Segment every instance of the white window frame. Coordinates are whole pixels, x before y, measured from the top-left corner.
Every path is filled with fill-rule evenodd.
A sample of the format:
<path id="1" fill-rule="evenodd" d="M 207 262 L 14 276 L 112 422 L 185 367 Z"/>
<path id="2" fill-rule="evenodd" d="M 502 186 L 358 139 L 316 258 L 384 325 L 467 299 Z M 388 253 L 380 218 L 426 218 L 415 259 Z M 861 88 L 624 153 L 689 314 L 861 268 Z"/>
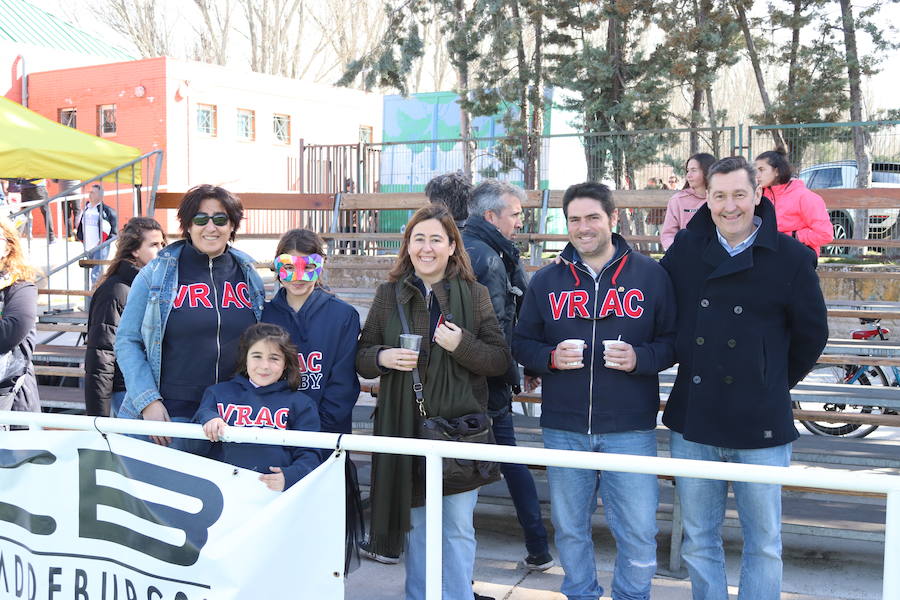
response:
<path id="1" fill-rule="evenodd" d="M 116 104 L 105 104 L 103 105 L 99 105 L 97 113 L 98 117 L 97 128 L 99 137 L 111 137 L 117 135 L 117 109 Z M 105 117 L 108 113 L 112 114 L 111 124 Z"/>
<path id="2" fill-rule="evenodd" d="M 238 108 L 236 115 L 236 134 L 238 139 L 244 141 L 255 141 L 256 137 L 255 132 L 256 125 L 255 110 L 247 109 Z"/>
<path id="3" fill-rule="evenodd" d="M 196 129 L 198 133 L 211 137 L 217 137 L 217 105 L 197 103 L 196 112 Z M 208 113 L 206 124 L 201 123 L 201 117 L 203 113 Z"/>
<path id="4" fill-rule="evenodd" d="M 291 144 L 291 116 L 286 114 L 281 114 L 277 113 L 273 115 L 273 136 L 276 143 L 287 145 Z"/>

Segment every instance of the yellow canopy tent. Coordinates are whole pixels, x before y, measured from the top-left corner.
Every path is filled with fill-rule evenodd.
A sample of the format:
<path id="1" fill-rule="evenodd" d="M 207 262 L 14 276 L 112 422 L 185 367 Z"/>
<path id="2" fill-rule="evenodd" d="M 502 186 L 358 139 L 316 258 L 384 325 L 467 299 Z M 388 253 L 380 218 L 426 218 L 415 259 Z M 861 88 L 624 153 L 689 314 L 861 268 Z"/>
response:
<path id="1" fill-rule="evenodd" d="M 0 178 L 40 178 L 86 180 L 116 168 L 141 156 L 140 150 L 91 135 L 52 121 L 0 95 Z M 140 162 L 134 164 L 134 184 L 141 184 Z M 124 180 L 121 173 L 118 179 Z"/>

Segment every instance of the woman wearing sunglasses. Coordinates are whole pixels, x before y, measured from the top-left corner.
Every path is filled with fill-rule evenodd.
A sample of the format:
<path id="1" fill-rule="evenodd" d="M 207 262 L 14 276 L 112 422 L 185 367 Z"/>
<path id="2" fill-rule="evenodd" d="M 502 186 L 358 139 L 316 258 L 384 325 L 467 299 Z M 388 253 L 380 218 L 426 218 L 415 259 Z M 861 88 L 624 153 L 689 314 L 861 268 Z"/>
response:
<path id="1" fill-rule="evenodd" d="M 243 209 L 239 199 L 222 187 L 201 184 L 189 190 L 181 201 L 177 214 L 184 239 L 168 246 L 135 277 L 119 327 L 115 347 L 118 363 L 125 379 L 126 391 L 119 417 L 161 421 L 191 421 L 206 387 L 227 380 L 234 374 L 240 334 L 260 319 L 265 298 L 262 280 L 254 269 L 254 259 L 231 246 L 243 216 Z M 182 449 L 190 448 L 183 439 L 151 435 L 152 442 Z"/>

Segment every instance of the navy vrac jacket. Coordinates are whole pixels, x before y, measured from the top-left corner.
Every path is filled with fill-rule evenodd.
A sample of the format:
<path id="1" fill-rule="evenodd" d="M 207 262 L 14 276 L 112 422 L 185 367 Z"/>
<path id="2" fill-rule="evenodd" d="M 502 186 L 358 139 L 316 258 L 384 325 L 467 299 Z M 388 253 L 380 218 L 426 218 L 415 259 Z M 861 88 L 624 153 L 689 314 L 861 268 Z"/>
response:
<path id="1" fill-rule="evenodd" d="M 318 412 L 314 402 L 304 393 L 290 389 L 286 381 L 280 381 L 257 388 L 244 376 L 236 375 L 231 380 L 214 385 L 206 389 L 194 420 L 201 425 L 219 416 L 230 426 L 302 431 L 320 431 Z M 269 466 L 281 467 L 285 480 L 285 490 L 317 467 L 321 461 L 320 453 L 315 449 L 264 444 L 221 442 L 212 442 L 206 455 L 210 458 L 265 474 L 271 473 Z"/>
<path id="2" fill-rule="evenodd" d="M 356 309 L 327 291 L 316 288 L 297 312 L 287 304 L 284 289 L 279 289 L 273 299 L 265 304 L 261 321 L 279 325 L 289 333 L 292 342 L 297 346 L 302 378 L 300 389 L 316 402 L 321 420 L 322 431 L 334 433 L 352 433 L 352 411 L 360 392 L 360 386 L 355 367 L 355 359 L 360 328 L 359 315 Z"/>
<path id="3" fill-rule="evenodd" d="M 658 372 L 673 365 L 676 318 L 673 289 L 667 273 L 655 260 L 632 251 L 622 236 L 613 233 L 615 255 L 594 280 L 570 243 L 561 253 L 562 264 L 550 264 L 536 273 L 530 282 L 514 333 L 512 348 L 514 357 L 526 367 L 542 377 L 542 427 L 592 434 L 654 429 L 659 405 Z M 630 373 L 604 367 L 602 340 L 620 338 L 634 347 L 637 360 L 636 368 Z M 550 367 L 551 352 L 565 339 L 585 340 L 584 367 L 576 370 L 555 370 Z"/>

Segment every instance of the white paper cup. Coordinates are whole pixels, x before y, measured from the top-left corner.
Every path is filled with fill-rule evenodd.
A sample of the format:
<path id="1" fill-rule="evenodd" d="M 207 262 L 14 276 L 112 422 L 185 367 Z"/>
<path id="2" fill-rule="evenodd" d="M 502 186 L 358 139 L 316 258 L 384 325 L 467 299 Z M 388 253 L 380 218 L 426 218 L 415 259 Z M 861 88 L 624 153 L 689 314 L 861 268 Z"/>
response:
<path id="1" fill-rule="evenodd" d="M 620 339 L 611 340 L 603 340 L 602 342 L 605 350 L 612 347 L 616 347 L 620 346 L 625 343 Z M 617 367 L 621 366 L 621 363 L 610 361 L 605 361 L 605 366 L 610 367 Z"/>
<path id="2" fill-rule="evenodd" d="M 564 344 L 575 347 L 582 353 L 582 359 L 578 361 L 570 362 L 567 363 L 567 366 L 583 366 L 583 352 L 586 345 L 585 341 L 581 339 L 567 339 L 562 341 Z"/>

